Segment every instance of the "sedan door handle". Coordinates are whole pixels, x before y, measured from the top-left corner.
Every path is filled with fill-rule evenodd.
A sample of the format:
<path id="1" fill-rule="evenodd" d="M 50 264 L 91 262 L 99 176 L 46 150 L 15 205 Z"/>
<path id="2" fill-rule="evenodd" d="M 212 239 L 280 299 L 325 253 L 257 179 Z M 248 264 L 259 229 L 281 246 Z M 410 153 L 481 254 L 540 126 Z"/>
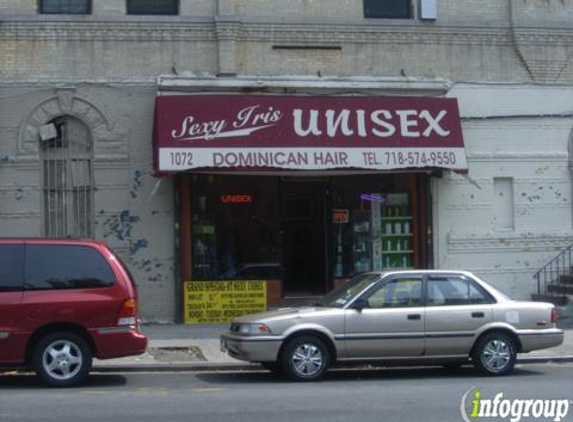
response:
<path id="1" fill-rule="evenodd" d="M 482 312 L 474 312 L 471 314 L 472 318 L 484 318 L 485 316 L 486 315 Z"/>
<path id="2" fill-rule="evenodd" d="M 419 320 L 421 319 L 421 315 L 419 314 L 409 314 L 408 316 L 407 314 L 407 319 L 410 320 Z"/>

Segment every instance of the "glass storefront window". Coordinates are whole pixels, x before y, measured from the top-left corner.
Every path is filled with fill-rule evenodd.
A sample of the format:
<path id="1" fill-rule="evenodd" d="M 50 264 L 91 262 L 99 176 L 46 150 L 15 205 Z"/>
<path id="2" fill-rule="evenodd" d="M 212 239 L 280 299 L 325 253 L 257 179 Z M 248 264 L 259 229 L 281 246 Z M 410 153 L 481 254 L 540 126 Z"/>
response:
<path id="1" fill-rule="evenodd" d="M 412 240 L 412 222 L 409 193 L 406 178 L 399 175 L 387 175 L 383 176 L 356 176 L 336 177 L 332 179 L 333 202 L 333 210 L 346 211 L 348 218 L 333 218 L 333 278 L 347 278 L 362 272 L 411 267 L 413 251 Z"/>
<path id="2" fill-rule="evenodd" d="M 281 246 L 279 230 L 278 184 L 277 178 L 218 175 L 194 175 L 192 186 L 192 274 L 194 280 L 240 279 L 274 279 L 281 278 Z"/>
<path id="3" fill-rule="evenodd" d="M 297 177 L 195 174 L 191 176 L 191 264 L 193 280 L 281 280 L 284 294 L 311 295 L 324 293 L 343 280 L 363 272 L 410 268 L 420 265 L 420 252 L 425 239 L 419 240 L 422 229 L 412 215 L 421 215 L 419 198 L 412 202 L 414 176 L 402 174 L 353 175 L 321 177 Z"/>

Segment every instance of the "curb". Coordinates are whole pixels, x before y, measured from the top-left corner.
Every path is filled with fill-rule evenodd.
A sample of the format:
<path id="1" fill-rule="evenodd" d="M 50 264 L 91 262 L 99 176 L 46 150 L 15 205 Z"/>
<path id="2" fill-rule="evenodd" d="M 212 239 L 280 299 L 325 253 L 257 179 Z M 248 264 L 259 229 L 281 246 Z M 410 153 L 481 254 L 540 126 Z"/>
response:
<path id="1" fill-rule="evenodd" d="M 199 362 L 195 363 L 140 364 L 110 365 L 99 365 L 92 368 L 91 372 L 98 373 L 129 372 L 197 372 L 220 371 L 260 371 L 265 369 L 258 364 L 240 363 L 217 363 Z M 541 356 L 518 358 L 516 364 L 564 363 L 573 362 L 573 355 L 565 355 L 563 356 Z M 373 367 L 388 367 L 383 365 Z M 335 368 L 342 368 L 345 366 L 338 366 Z M 351 366 L 355 368 L 358 366 Z"/>
<path id="2" fill-rule="evenodd" d="M 559 356 L 532 356 L 528 357 L 518 358 L 516 363 L 521 364 L 549 363 L 553 362 L 556 363 L 564 363 L 573 362 L 573 355 L 563 355 Z"/>
<path id="3" fill-rule="evenodd" d="M 202 362 L 198 363 L 189 363 L 184 364 L 180 363 L 152 364 L 99 365 L 93 367 L 90 372 L 99 373 L 122 372 L 194 372 L 217 371 L 243 371 L 262 370 L 263 368 L 257 364 L 241 363 L 237 364 L 233 363 L 215 363 Z"/>

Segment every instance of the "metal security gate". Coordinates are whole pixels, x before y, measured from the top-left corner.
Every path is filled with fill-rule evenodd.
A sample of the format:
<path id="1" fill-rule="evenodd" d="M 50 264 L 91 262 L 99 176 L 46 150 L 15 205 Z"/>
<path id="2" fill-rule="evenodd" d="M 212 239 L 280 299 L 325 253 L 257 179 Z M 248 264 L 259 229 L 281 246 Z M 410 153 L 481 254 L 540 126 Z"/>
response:
<path id="1" fill-rule="evenodd" d="M 87 127 L 79 120 L 69 117 L 56 118 L 50 123 L 55 126 L 57 137 L 41 141 L 42 179 L 43 193 L 44 227 L 44 236 L 49 237 L 77 237 L 88 238 L 93 237 L 93 194 L 92 141 Z"/>

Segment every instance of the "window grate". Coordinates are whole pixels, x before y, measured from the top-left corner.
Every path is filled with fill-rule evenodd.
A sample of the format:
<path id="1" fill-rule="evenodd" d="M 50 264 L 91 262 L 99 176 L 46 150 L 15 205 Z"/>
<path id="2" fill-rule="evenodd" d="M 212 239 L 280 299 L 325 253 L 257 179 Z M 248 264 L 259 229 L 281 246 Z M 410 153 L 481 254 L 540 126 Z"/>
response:
<path id="1" fill-rule="evenodd" d="M 60 238 L 64 237 L 87 238 L 93 237 L 93 175 L 92 144 L 87 127 L 77 119 L 65 117 L 50 122 L 56 126 L 57 134 L 56 138 L 42 142 L 41 152 L 42 156 L 42 174 L 44 217 L 44 233 L 46 237 Z"/>

